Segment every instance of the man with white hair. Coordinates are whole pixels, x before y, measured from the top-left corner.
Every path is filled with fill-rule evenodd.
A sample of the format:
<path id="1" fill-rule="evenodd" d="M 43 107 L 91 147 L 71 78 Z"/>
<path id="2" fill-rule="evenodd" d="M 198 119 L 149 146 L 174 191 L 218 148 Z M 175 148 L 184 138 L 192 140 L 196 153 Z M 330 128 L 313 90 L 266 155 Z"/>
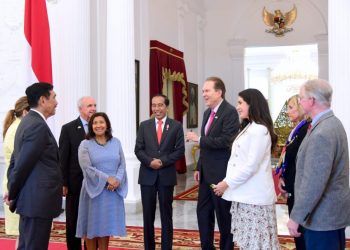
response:
<path id="1" fill-rule="evenodd" d="M 300 93 L 300 102 L 306 113 L 312 118 L 312 122 L 298 152 L 297 159 L 295 185 L 295 202 L 287 226 L 291 235 L 297 238 L 301 233 L 297 231 L 300 224 L 304 227 L 303 232 L 305 240 L 306 249 L 319 250 L 338 250 L 345 248 L 345 227 L 350 224 L 350 200 L 349 177 L 349 160 L 347 136 L 343 125 L 330 108 L 332 95 L 332 89 L 328 82 L 324 80 L 317 79 L 308 81 L 301 86 Z"/>
<path id="2" fill-rule="evenodd" d="M 66 232 L 67 250 L 81 250 L 81 239 L 76 237 L 75 238 L 78 214 L 79 200 L 83 178 L 83 174 L 78 161 L 78 148 L 82 140 L 85 140 L 85 135 L 88 131 L 88 123 L 91 117 L 96 111 L 96 102 L 94 98 L 90 96 L 83 96 L 78 101 L 79 117 L 76 119 L 62 126 L 59 142 L 60 165 L 63 175 L 63 194 L 66 198 Z"/>

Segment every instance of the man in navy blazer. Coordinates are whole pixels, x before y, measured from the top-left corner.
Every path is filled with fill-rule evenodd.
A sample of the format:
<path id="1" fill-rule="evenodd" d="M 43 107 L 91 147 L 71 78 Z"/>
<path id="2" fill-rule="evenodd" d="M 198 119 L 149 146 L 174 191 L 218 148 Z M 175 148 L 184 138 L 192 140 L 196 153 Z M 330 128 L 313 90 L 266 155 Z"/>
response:
<path id="1" fill-rule="evenodd" d="M 34 249 L 41 250 L 48 249 L 52 220 L 60 214 L 62 203 L 62 175 L 59 166 L 59 156 L 57 143 L 46 122 L 46 119 L 55 114 L 55 110 L 57 105 L 56 95 L 51 84 L 45 83 L 36 83 L 26 88 L 26 93 L 31 110 L 22 120 L 17 130 L 14 145 L 14 149 L 8 173 L 8 186 L 9 192 L 8 196 L 11 211 L 16 211 L 20 215 L 19 230 L 19 242 L 18 249 L 25 250 Z"/>
<path id="2" fill-rule="evenodd" d="M 66 238 L 68 250 L 81 250 L 81 239 L 75 237 L 78 214 L 79 200 L 83 178 L 83 174 L 78 161 L 78 148 L 82 140 L 84 140 L 85 136 L 88 131 L 88 122 L 90 118 L 96 111 L 96 102 L 93 97 L 85 96 L 80 98 L 78 102 L 79 116 L 78 118 L 62 126 L 59 142 L 60 165 L 63 175 L 63 194 L 66 198 Z"/>
<path id="3" fill-rule="evenodd" d="M 225 200 L 215 195 L 210 185 L 216 184 L 225 178 L 228 161 L 230 157 L 232 143 L 240 125 L 237 110 L 225 100 L 225 94 L 226 90 L 223 81 L 217 77 L 208 77 L 204 83 L 203 90 L 203 97 L 208 108 L 204 113 L 200 137 L 195 132 L 188 132 L 186 136 L 186 140 L 191 140 L 200 144 L 200 154 L 197 166 L 197 170 L 194 174 L 195 181 L 199 182 L 199 194 L 197 206 L 197 215 L 201 244 L 202 249 L 207 250 L 215 249 L 213 242 L 214 239 L 215 213 L 217 220 L 220 233 L 220 249 L 224 250 L 232 250 L 233 248 L 231 229 L 231 213 L 230 215 L 231 202 Z"/>
<path id="4" fill-rule="evenodd" d="M 175 162 L 184 155 L 184 137 L 182 125 L 181 123 L 167 117 L 167 112 L 169 104 L 169 99 L 164 95 L 159 94 L 152 97 L 152 111 L 155 118 L 147 120 L 141 123 L 138 131 L 135 148 L 135 154 L 141 163 L 138 182 L 141 186 L 141 194 L 143 210 L 144 234 L 144 246 L 146 250 L 155 250 L 154 225 L 156 205 L 156 199 L 158 194 L 162 230 L 161 237 L 162 240 L 161 245 L 162 250 L 172 250 L 173 231 L 172 210 L 173 195 L 174 187 L 177 183 Z"/>
<path id="5" fill-rule="evenodd" d="M 332 89 L 328 82 L 320 79 L 308 81 L 301 86 L 300 91 L 300 102 L 306 114 L 312 118 L 312 123 L 300 147 L 297 155 L 295 185 L 295 202 L 287 226 L 291 235 L 295 237 L 301 236 L 298 230 L 299 224 L 303 226 L 303 233 L 305 241 L 306 249 L 321 250 L 326 250 L 330 249 L 335 250 L 345 249 L 345 229 L 350 223 L 350 200 L 349 177 L 349 158 L 347 136 L 344 128 L 341 122 L 334 114 L 330 108 L 332 97 Z"/>

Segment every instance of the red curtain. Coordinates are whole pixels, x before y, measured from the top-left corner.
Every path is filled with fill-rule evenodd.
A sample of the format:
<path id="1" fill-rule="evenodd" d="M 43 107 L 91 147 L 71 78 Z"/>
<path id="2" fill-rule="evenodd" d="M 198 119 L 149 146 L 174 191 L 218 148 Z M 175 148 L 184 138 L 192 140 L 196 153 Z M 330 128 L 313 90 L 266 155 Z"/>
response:
<path id="1" fill-rule="evenodd" d="M 173 82 L 172 87 L 172 97 L 168 97 L 173 101 L 173 109 L 174 119 L 182 123 L 184 114 L 187 112 L 188 108 L 187 85 L 187 81 L 185 65 L 183 57 L 183 52 L 170 47 L 156 40 L 151 40 L 150 43 L 150 104 L 151 102 L 151 98 L 156 94 L 163 93 L 163 84 L 168 80 Z M 186 164 L 185 157 L 176 162 L 176 169 L 178 173 L 186 173 Z M 149 114 L 152 114 L 151 109 Z"/>

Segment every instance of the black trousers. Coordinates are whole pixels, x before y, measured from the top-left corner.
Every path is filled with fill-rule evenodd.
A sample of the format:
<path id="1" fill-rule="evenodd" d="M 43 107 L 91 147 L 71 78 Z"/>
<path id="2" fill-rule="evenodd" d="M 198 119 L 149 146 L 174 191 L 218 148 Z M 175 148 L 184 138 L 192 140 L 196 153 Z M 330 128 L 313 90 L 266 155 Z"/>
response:
<path id="1" fill-rule="evenodd" d="M 78 194 L 67 194 L 66 199 L 66 208 L 65 206 L 66 214 L 66 233 L 67 249 L 70 250 L 81 250 L 81 238 L 79 238 L 75 237 L 78 216 L 79 200 L 80 193 L 76 193 Z"/>
<path id="2" fill-rule="evenodd" d="M 197 215 L 200 237 L 201 242 L 201 246 L 203 250 L 210 250 L 215 249 L 213 244 L 214 240 L 215 216 L 216 216 L 219 229 L 220 233 L 220 250 L 232 250 L 234 245 L 232 241 L 234 236 L 231 233 L 231 215 L 230 211 L 232 203 L 221 198 L 215 195 L 209 183 L 207 183 L 203 180 L 199 186 L 199 194 L 197 206 Z"/>
<path id="3" fill-rule="evenodd" d="M 173 234 L 172 207 L 174 186 L 161 186 L 157 181 L 156 184 L 151 186 L 141 185 L 141 194 L 143 210 L 144 236 L 144 250 L 155 250 L 154 226 L 157 196 L 158 195 L 160 213 L 161 223 L 161 240 L 162 238 L 161 247 L 162 250 L 172 250 Z"/>
<path id="4" fill-rule="evenodd" d="M 20 215 L 19 228 L 19 242 L 17 250 L 47 250 L 48 248 L 50 235 L 51 231 L 52 219 L 34 218 Z"/>

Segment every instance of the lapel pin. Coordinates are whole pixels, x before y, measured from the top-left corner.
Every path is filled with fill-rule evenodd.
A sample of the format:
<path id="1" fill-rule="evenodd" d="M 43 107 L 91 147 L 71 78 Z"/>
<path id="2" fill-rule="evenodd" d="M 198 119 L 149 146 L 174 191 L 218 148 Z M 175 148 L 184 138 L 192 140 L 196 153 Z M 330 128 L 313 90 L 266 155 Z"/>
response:
<path id="1" fill-rule="evenodd" d="M 167 124 L 166 129 L 167 132 L 169 128 L 169 124 Z"/>
<path id="2" fill-rule="evenodd" d="M 81 126 L 76 127 L 79 129 L 81 129 Z"/>

